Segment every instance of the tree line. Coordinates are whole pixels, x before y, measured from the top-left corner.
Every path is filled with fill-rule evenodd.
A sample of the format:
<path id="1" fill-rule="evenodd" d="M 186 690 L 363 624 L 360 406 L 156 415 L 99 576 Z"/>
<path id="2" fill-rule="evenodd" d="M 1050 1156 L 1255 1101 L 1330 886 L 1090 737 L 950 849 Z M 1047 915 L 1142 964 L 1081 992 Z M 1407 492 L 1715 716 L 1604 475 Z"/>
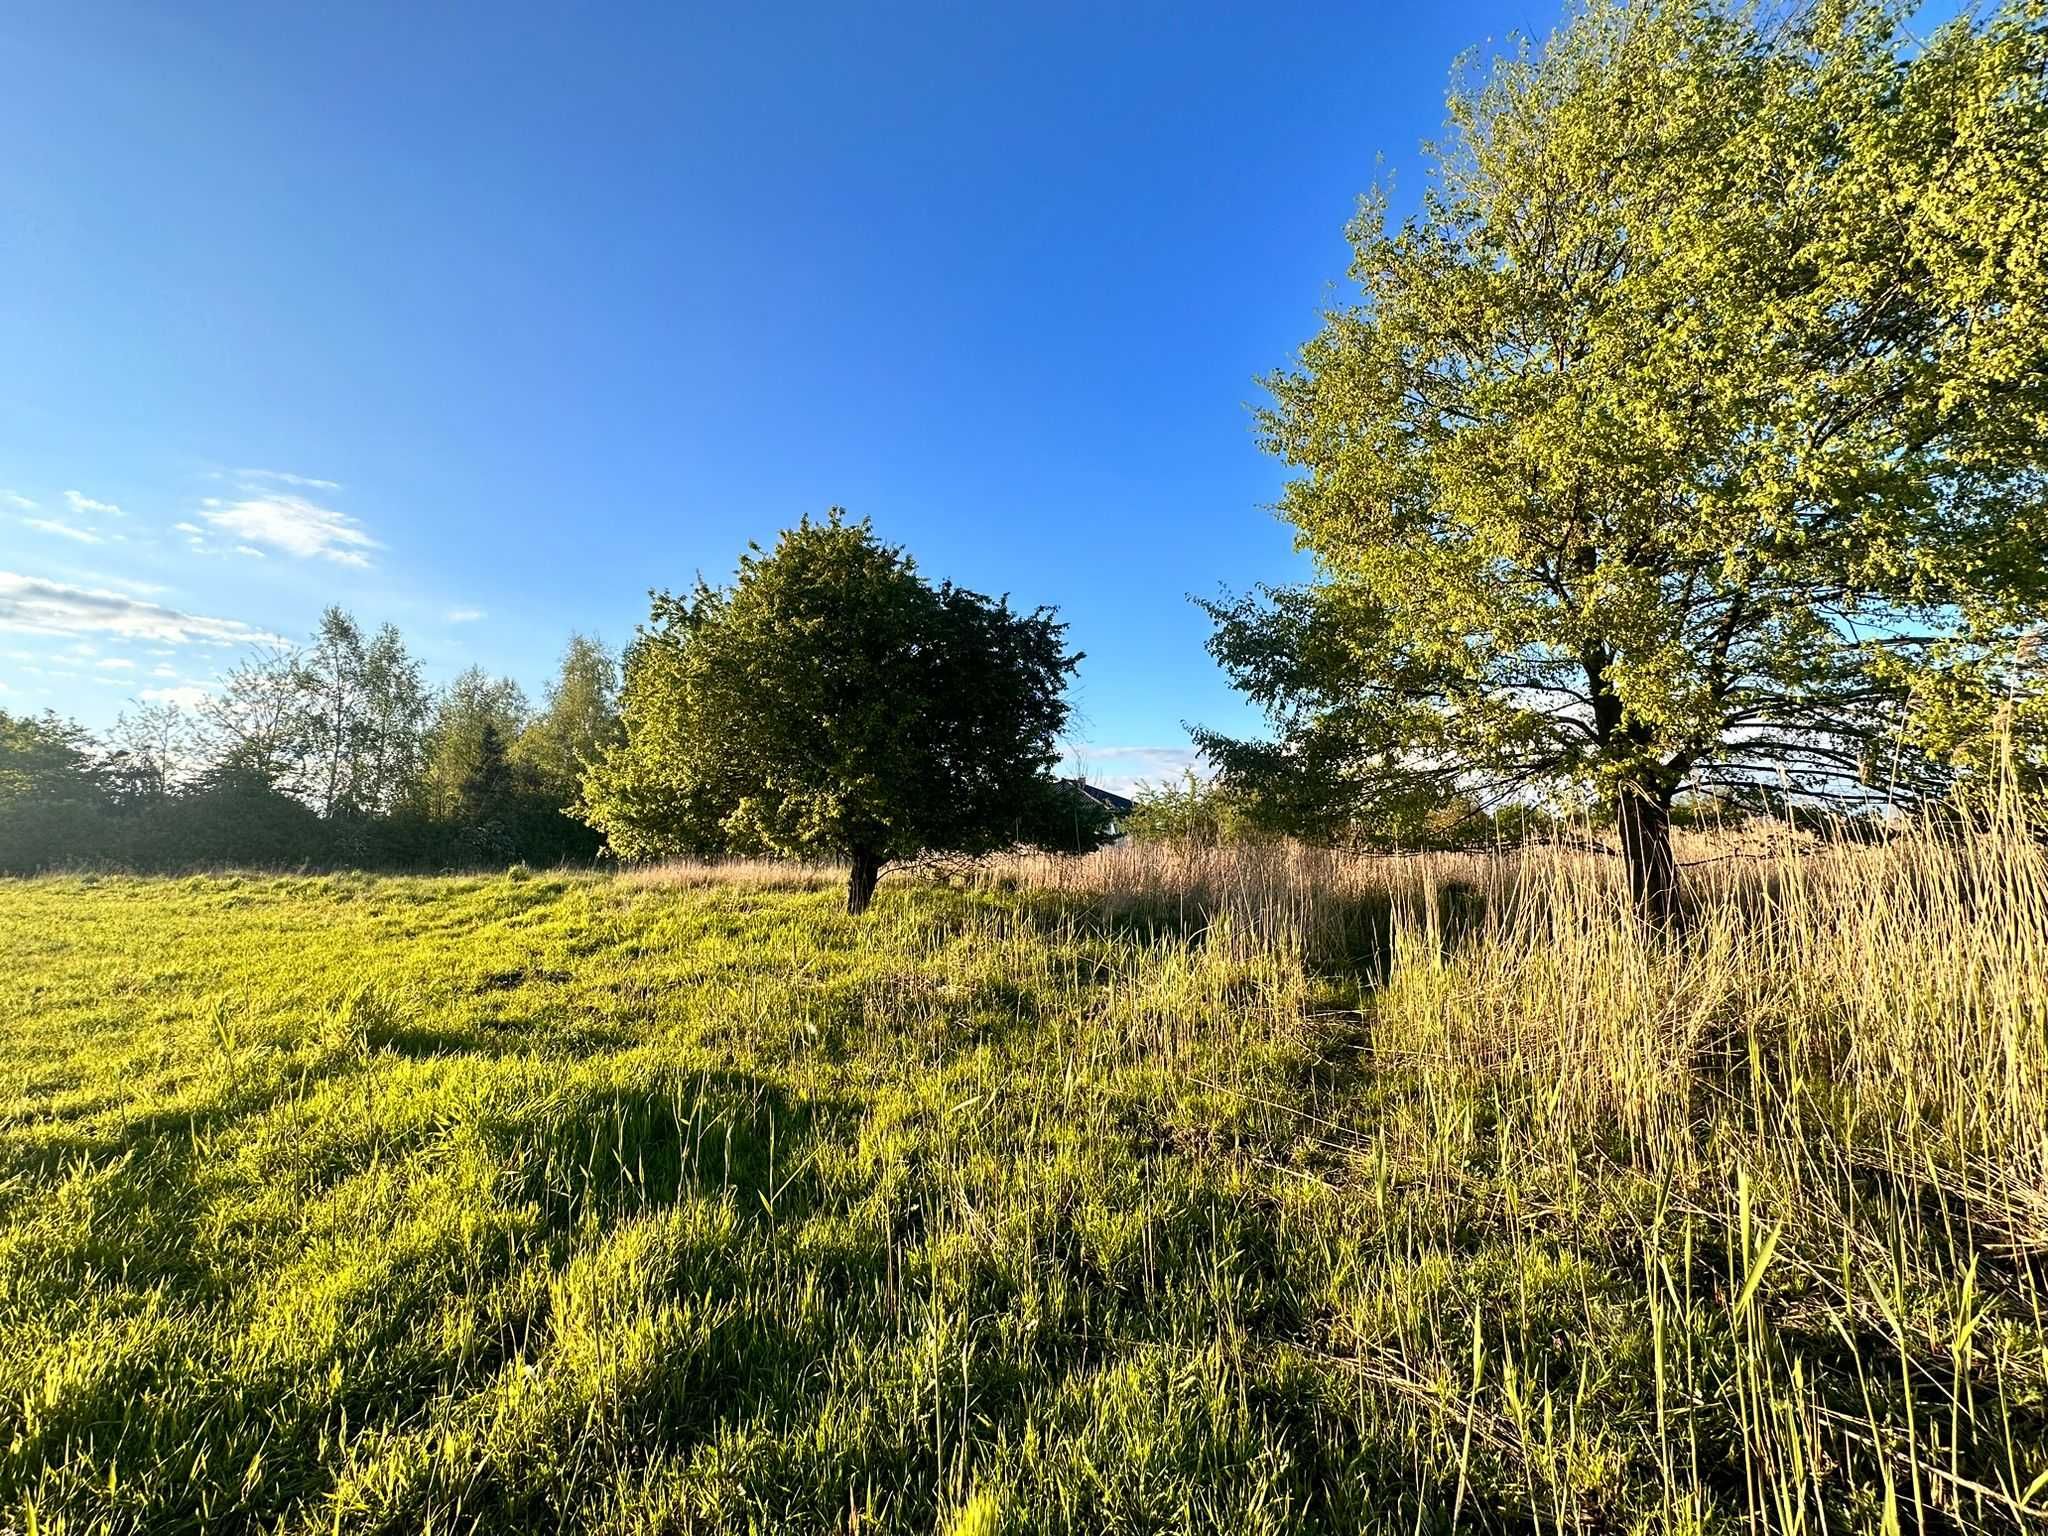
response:
<path id="1" fill-rule="evenodd" d="M 1107 816 L 1055 774 L 1069 678 L 1079 662 L 1051 609 L 1028 611 L 920 574 L 912 558 L 835 510 L 743 555 L 732 587 L 653 593 L 651 615 L 618 660 L 589 637 L 572 636 L 539 708 L 531 708 L 517 684 L 472 667 L 435 693 L 393 626 L 366 633 L 348 613 L 330 607 L 308 644 L 256 652 L 232 667 L 191 713 L 165 704 L 126 713 L 104 743 L 59 717 L 0 717 L 0 869 L 18 871 L 100 864 L 155 870 L 226 864 L 446 868 L 525 862 L 762 854 L 849 865 L 848 910 L 864 912 L 886 867 L 936 855 L 971 856 L 1022 845 L 1085 853 L 1105 840 Z"/>
<path id="2" fill-rule="evenodd" d="M 395 626 L 367 632 L 351 615 L 334 606 L 323 614 L 309 643 L 266 648 L 242 658 L 194 707 L 145 703 L 125 712 L 104 740 L 55 715 L 0 715 L 0 869 L 17 872 L 101 864 L 153 870 L 228 864 L 433 868 L 589 859 L 599 851 L 599 835 L 571 813 L 583 769 L 618 731 L 618 660 L 593 638 L 573 634 L 537 707 L 514 681 L 473 667 L 433 690 Z"/>

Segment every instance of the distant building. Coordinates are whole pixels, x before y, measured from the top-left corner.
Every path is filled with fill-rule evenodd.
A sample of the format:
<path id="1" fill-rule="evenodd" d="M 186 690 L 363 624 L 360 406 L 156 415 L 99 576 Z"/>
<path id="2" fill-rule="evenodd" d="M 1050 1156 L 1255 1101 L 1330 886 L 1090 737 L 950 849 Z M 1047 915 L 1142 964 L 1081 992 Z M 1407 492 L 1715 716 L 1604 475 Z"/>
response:
<path id="1" fill-rule="evenodd" d="M 1067 788 L 1084 800 L 1108 814 L 1110 841 L 1120 841 L 1125 834 L 1125 820 L 1134 808 L 1134 802 L 1130 799 L 1086 782 L 1083 778 L 1077 776 L 1064 781 Z"/>

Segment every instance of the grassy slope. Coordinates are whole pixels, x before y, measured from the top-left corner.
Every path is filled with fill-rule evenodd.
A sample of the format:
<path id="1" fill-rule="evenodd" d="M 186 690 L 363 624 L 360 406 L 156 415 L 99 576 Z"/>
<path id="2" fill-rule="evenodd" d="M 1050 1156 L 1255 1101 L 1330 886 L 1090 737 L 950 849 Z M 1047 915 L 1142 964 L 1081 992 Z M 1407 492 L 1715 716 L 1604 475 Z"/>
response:
<path id="1" fill-rule="evenodd" d="M 1644 1096 L 1474 1050 L 1476 997 L 1527 1009 L 1503 977 L 1406 953 L 1382 1002 L 1293 958 L 1299 947 L 1066 914 L 1045 894 L 889 888 L 868 926 L 849 924 L 827 890 L 641 888 L 600 880 L 223 879 L 0 882 L 0 1425 L 0 1501 L 14 1522 L 48 1528 L 524 1529 L 1411 1530 L 1453 1518 L 1652 1528 L 2013 1522 L 2012 1498 L 2041 1471 L 2047 1349 L 2027 1246 L 1879 1193 L 1806 1233 L 1799 1158 L 1730 1155 L 1742 1139 L 1787 1141 L 1786 1116 L 1868 1112 L 1762 1093 L 1734 1059 L 1676 1127 Z"/>

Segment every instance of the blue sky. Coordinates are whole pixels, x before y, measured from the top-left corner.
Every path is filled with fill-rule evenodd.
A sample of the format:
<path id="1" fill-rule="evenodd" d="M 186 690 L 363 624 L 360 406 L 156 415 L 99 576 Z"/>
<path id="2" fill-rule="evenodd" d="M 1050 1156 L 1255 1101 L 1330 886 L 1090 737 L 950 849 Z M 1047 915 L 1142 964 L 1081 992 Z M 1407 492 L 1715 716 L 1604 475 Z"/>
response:
<path id="1" fill-rule="evenodd" d="M 267 6 L 78 4 L 9 7 L 0 34 L 0 564 L 0 708 L 57 710 L 104 727 L 130 699 L 204 687 L 252 636 L 303 636 L 328 601 L 400 627 L 437 681 L 475 661 L 538 689 L 572 627 L 622 642 L 645 613 L 645 590 L 728 574 L 744 542 L 839 503 L 913 550 L 929 574 L 1062 609 L 1085 652 L 1072 742 L 1090 775 L 1110 784 L 1167 771 L 1185 752 L 1184 722 L 1251 723 L 1201 648 L 1208 626 L 1186 597 L 1292 573 L 1288 533 L 1268 512 L 1282 472 L 1256 450 L 1247 407 L 1343 287 L 1345 218 L 1377 176 L 1411 197 L 1456 55 L 1555 25 L 1556 3 L 1454 5 Z"/>

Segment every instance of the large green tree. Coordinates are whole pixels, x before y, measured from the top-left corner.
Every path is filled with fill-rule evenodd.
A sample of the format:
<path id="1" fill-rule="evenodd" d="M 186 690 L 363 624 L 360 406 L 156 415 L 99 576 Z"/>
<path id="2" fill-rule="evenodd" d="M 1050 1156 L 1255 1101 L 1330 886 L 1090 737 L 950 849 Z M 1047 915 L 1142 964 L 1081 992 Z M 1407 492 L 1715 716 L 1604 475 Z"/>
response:
<path id="1" fill-rule="evenodd" d="M 654 593 L 651 618 L 626 653 L 622 736 L 585 775 L 582 812 L 626 858 L 732 849 L 803 858 L 844 858 L 850 865 L 848 910 L 865 911 L 884 866 L 929 853 L 977 853 L 1025 842 L 1071 843 L 1072 806 L 1052 771 L 1068 710 L 1064 685 L 1080 658 L 1064 649 L 1064 628 L 1047 608 L 1028 613 L 959 587 L 926 582 L 908 556 L 836 511 L 783 533 L 772 551 L 750 550 L 729 589 L 699 583 L 687 596 Z"/>
<path id="2" fill-rule="evenodd" d="M 313 682 L 303 654 L 297 647 L 277 643 L 256 649 L 227 670 L 197 705 L 197 727 L 203 772 L 226 775 L 240 784 L 258 782 L 284 793 L 311 800 L 315 776 L 315 725 L 311 703 Z"/>
<path id="3" fill-rule="evenodd" d="M 534 769 L 542 786 L 565 802 L 574 796 L 585 768 L 597 759 L 618 734 L 618 666 L 612 654 L 597 639 L 573 632 L 560 658 L 556 678 L 547 685 L 543 705 L 518 737 L 517 756 Z"/>
<path id="4" fill-rule="evenodd" d="M 118 778 L 83 728 L 48 711 L 39 716 L 14 715 L 0 709 L 0 872 L 28 872 L 104 857 L 103 843 L 120 786 Z"/>
<path id="5" fill-rule="evenodd" d="M 396 627 L 386 624 L 368 636 L 349 613 L 332 605 L 324 611 L 311 644 L 302 648 L 281 646 L 256 652 L 230 670 L 199 708 L 199 730 L 208 767 L 227 768 L 238 783 L 257 778 L 309 802 L 329 821 L 351 821 L 384 814 L 415 797 L 422 768 L 429 700 L 420 664 L 408 651 Z"/>
<path id="6" fill-rule="evenodd" d="M 1613 807 L 1638 902 L 1658 919 L 1676 902 L 1668 817 L 1674 795 L 1770 786 L 1832 800 L 1909 795 L 1968 767 L 1986 721 L 2026 718 L 2003 704 L 2028 630 L 2048 608 L 2042 473 L 2048 438 L 2048 36 L 2041 0 L 2020 0 L 1912 43 L 1895 5 L 1854 0 L 1772 9 L 1649 0 L 1590 0 L 1541 50 L 1523 49 L 1450 97 L 1450 130 L 1418 213 L 1396 224 L 1383 197 L 1368 198 L 1350 231 L 1361 298 L 1328 314 L 1261 416 L 1266 444 L 1297 470 L 1279 508 L 1316 566 L 1310 583 L 1213 603 L 1215 654 L 1278 727 L 1267 741 L 1202 738 L 1227 775 L 1298 826 L 1358 825 L 1463 793 L 1482 803 L 1564 789 Z"/>
<path id="7" fill-rule="evenodd" d="M 527 697 L 516 681 L 506 677 L 496 677 L 473 665 L 458 675 L 437 694 L 427 735 L 421 794 L 426 811 L 437 817 L 459 819 L 464 813 L 465 786 L 485 752 L 485 732 L 492 732 L 500 745 L 517 739 L 530 715 Z"/>

